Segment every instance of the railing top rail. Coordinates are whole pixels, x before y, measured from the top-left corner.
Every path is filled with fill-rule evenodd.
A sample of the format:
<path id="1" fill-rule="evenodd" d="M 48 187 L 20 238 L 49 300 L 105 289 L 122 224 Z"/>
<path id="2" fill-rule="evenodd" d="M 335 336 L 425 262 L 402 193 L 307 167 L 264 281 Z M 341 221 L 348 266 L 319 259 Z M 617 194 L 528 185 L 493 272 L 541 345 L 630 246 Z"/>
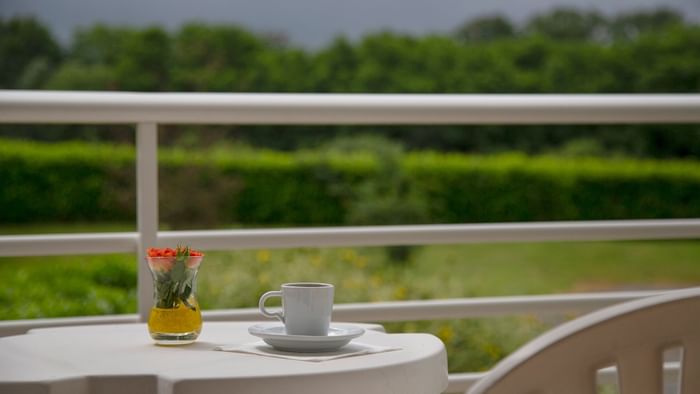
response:
<path id="1" fill-rule="evenodd" d="M 0 123 L 136 123 L 140 122 L 206 124 L 445 124 L 571 124 L 696 123 L 700 122 L 700 95 L 696 94 L 312 94 L 226 93 L 148 93 L 126 92 L 85 92 L 0 90 Z"/>
<path id="2" fill-rule="evenodd" d="M 266 248 L 329 247 L 411 245 L 521 242 L 647 240 L 652 239 L 700 239 L 700 219 L 667 219 L 663 220 L 643 220 L 543 222 L 465 224 L 323 227 L 299 228 L 178 231 L 162 231 L 157 233 L 156 244 L 162 246 L 181 242 L 209 250 L 236 250 Z M 139 233 L 133 232 L 118 233 L 53 234 L 35 235 L 10 235 L 0 236 L 0 256 L 23 256 L 135 252 Z"/>

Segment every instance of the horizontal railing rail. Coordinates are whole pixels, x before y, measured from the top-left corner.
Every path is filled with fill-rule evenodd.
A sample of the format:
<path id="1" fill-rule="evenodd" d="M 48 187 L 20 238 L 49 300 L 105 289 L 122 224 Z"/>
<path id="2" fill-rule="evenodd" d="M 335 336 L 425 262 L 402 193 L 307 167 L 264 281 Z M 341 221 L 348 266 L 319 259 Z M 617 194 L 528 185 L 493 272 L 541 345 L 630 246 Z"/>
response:
<path id="1" fill-rule="evenodd" d="M 334 306 L 333 313 L 334 320 L 366 323 L 490 317 L 524 314 L 583 313 L 588 312 L 618 303 L 660 294 L 665 291 L 625 291 L 619 292 L 514 296 L 462 298 L 456 299 L 404 301 L 338 304 Z M 23 333 L 33 328 L 38 328 L 90 324 L 102 324 L 138 322 L 138 315 L 134 314 L 68 318 L 59 318 L 0 321 L 0 336 L 13 335 Z M 223 310 L 211 310 L 203 311 L 204 321 L 253 321 L 261 318 L 258 308 L 239 308 Z"/>
<path id="2" fill-rule="evenodd" d="M 544 222 L 481 224 L 325 227 L 284 229 L 173 231 L 158 232 L 156 245 L 165 246 L 178 242 L 196 244 L 199 248 L 211 250 L 277 249 L 284 248 L 318 247 L 422 245 L 480 243 L 557 242 L 570 241 L 604 241 L 700 238 L 700 219 L 673 219 L 669 220 L 643 220 Z M 27 256 L 114 253 L 136 253 L 139 235 L 136 231 L 135 232 L 109 233 L 0 236 L 0 256 Z"/>
<path id="3" fill-rule="evenodd" d="M 662 291 L 639 291 L 633 292 L 588 293 L 570 294 L 487 297 L 406 301 L 340 304 L 334 307 L 333 317 L 341 321 L 364 322 L 388 322 L 451 319 L 474 318 L 528 314 L 579 313 L 588 312 L 618 303 L 664 293 Z M 257 308 L 244 308 L 235 310 L 210 311 L 206 316 L 209 321 L 243 321 L 259 319 L 260 314 Z"/>
<path id="4" fill-rule="evenodd" d="M 23 332 L 31 328 L 61 325 L 123 323 L 143 321 L 150 307 L 152 290 L 148 269 L 140 256 L 146 245 L 170 245 L 177 241 L 195 244 L 202 249 L 221 250 L 268 248 L 365 246 L 503 242 L 592 241 L 700 238 L 700 219 L 478 224 L 191 231 L 158 232 L 157 124 L 257 124 L 318 125 L 424 124 L 441 125 L 505 124 L 605 124 L 700 123 L 700 94 L 582 94 L 513 95 L 357 94 L 246 94 L 17 91 L 0 91 L 0 123 L 59 123 L 88 124 L 111 123 L 136 125 L 137 171 L 137 232 L 85 234 L 10 235 L 0 237 L 0 256 L 56 255 L 111 253 L 135 253 L 140 263 L 138 273 L 138 315 L 129 315 L 10 321 L 0 322 L 0 335 Z M 477 317 L 519 313 L 582 312 L 630 299 L 650 295 L 656 292 L 616 293 L 503 297 L 352 304 L 337 305 L 335 319 L 351 321 L 387 321 Z M 204 312 L 205 320 L 248 320 L 259 318 L 254 308 Z M 447 392 L 463 392 L 484 373 L 452 373 Z"/>
<path id="5" fill-rule="evenodd" d="M 700 122 L 700 95 L 694 94 L 427 94 L 332 94 L 174 93 L 85 92 L 24 91 L 0 91 L 0 123 L 166 123 L 203 124 L 514 124 L 691 123 Z"/>

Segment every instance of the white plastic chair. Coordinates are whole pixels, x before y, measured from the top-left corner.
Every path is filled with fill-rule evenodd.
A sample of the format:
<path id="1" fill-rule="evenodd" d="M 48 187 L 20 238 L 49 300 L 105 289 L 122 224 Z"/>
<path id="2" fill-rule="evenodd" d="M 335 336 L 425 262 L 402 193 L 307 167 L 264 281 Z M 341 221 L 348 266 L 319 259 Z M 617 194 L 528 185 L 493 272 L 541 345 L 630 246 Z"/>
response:
<path id="1" fill-rule="evenodd" d="M 663 350 L 680 346 L 682 350 L 680 394 L 700 394 L 700 288 L 691 288 L 615 305 L 589 314 L 561 325 L 530 342 L 503 360 L 469 390 L 467 394 L 529 394 L 533 393 L 582 394 L 596 393 L 596 373 L 599 369 L 613 365 L 617 366 L 619 390 L 623 394 L 659 394 L 663 392 Z"/>

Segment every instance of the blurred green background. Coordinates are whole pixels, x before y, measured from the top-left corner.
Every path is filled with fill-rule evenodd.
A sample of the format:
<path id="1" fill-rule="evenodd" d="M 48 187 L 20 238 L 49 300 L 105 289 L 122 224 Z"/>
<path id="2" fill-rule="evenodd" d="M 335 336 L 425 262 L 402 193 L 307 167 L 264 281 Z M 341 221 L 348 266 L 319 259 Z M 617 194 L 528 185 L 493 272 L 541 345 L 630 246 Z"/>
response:
<path id="1" fill-rule="evenodd" d="M 630 125 L 430 126 L 159 126 L 160 229 L 246 228 L 304 226 L 700 217 L 700 125 Z M 309 50 L 235 26 L 193 23 L 172 31 L 155 26 L 141 29 L 98 25 L 77 31 L 69 45 L 60 46 L 42 24 L 33 18 L 0 19 L 0 89 L 238 92 L 438 93 L 697 93 L 700 89 L 700 28 L 669 8 L 610 15 L 575 9 L 554 9 L 517 24 L 499 15 L 468 20 L 451 33 L 414 36 L 390 32 L 371 34 L 355 42 L 340 37 L 324 48 Z M 700 243 L 696 240 L 668 241 L 536 243 L 208 252 L 200 273 L 199 292 L 203 309 L 253 307 L 261 293 L 289 281 L 309 280 L 336 283 L 338 302 L 378 301 L 687 287 L 700 284 Z M 118 125 L 0 125 L 0 234 L 135 231 L 134 129 Z M 0 320 L 136 312 L 136 257 L 132 255 L 0 258 Z M 430 331 L 448 345 L 450 371 L 483 371 L 530 338 L 574 315 L 530 316 L 393 323 L 385 325 L 389 331 Z"/>

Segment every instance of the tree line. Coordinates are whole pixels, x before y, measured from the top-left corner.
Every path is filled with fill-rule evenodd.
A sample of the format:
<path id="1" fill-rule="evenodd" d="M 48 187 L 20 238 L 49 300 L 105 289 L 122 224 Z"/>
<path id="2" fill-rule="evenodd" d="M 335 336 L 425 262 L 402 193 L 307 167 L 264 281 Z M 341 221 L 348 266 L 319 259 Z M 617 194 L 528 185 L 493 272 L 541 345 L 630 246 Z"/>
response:
<path id="1" fill-rule="evenodd" d="M 281 35 L 254 34 L 239 26 L 190 23 L 173 32 L 159 27 L 129 28 L 98 25 L 76 31 L 70 45 L 62 47 L 39 21 L 29 18 L 0 19 L 0 89 L 20 89 L 234 92 L 452 93 L 691 93 L 700 91 L 700 27 L 683 19 L 682 15 L 666 8 L 609 16 L 592 11 L 562 8 L 536 15 L 520 26 L 498 14 L 469 20 L 449 33 L 414 36 L 385 31 L 370 34 L 355 42 L 340 36 L 321 49 L 309 50 L 291 44 Z M 489 152 L 508 150 L 539 152 L 555 149 L 575 152 L 665 157 L 697 157 L 700 153 L 700 130 L 693 125 L 663 126 L 607 126 L 369 127 L 296 127 L 293 133 L 279 133 L 279 127 L 230 127 L 219 133 L 226 137 L 239 137 L 250 143 L 284 149 L 310 145 L 329 136 L 353 132 L 376 132 L 401 140 L 410 148 Z M 181 127 L 170 130 L 176 136 L 188 135 Z"/>

